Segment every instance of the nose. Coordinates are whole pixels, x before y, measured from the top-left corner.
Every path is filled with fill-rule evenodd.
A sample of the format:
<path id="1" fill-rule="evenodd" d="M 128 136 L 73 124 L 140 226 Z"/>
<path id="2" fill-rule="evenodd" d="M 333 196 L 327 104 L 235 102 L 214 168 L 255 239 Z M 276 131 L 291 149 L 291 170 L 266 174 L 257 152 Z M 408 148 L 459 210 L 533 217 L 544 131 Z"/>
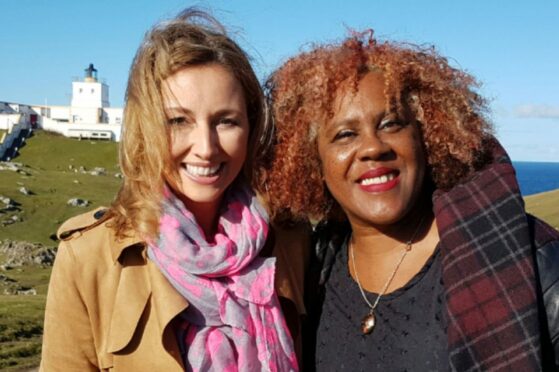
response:
<path id="1" fill-rule="evenodd" d="M 196 129 L 190 134 L 192 135 L 191 142 L 192 146 L 191 150 L 195 156 L 200 159 L 207 160 L 211 159 L 219 150 L 219 140 L 214 126 L 204 123 L 196 126 Z"/>
<path id="2" fill-rule="evenodd" d="M 358 146 L 357 153 L 357 157 L 361 160 L 377 160 L 381 159 L 385 156 L 391 151 L 391 147 L 373 130 L 367 131 L 360 136 L 361 137 Z"/>

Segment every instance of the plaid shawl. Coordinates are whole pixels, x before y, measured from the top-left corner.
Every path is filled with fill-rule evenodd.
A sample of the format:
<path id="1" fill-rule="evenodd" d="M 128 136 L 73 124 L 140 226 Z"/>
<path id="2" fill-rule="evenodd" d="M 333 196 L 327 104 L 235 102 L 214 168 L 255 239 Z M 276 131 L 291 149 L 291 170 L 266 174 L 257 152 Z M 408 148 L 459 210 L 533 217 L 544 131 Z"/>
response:
<path id="1" fill-rule="evenodd" d="M 515 172 L 505 151 L 495 142 L 492 163 L 477 173 L 473 179 L 457 186 L 448 192 L 436 191 L 433 197 L 434 208 L 441 241 L 442 275 L 447 303 L 449 355 L 450 369 L 459 371 L 494 370 L 534 371 L 542 368 L 540 337 L 536 288 L 536 276 L 529 228 L 523 202 L 515 176 Z"/>

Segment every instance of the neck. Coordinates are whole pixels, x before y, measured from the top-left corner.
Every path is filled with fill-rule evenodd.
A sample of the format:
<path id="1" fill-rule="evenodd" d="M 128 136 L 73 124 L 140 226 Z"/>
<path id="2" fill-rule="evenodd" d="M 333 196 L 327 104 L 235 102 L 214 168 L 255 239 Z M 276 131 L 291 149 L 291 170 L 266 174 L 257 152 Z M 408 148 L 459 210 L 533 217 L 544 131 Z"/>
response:
<path id="1" fill-rule="evenodd" d="M 371 292 L 380 293 L 389 293 L 409 282 L 421 269 L 432 255 L 439 241 L 439 236 L 432 209 L 419 209 L 397 222 L 388 226 L 365 226 L 352 224 L 353 231 L 348 254 L 350 254 L 355 263 L 355 271 L 353 266 L 348 264 L 348 269 L 353 278 L 357 278 L 354 273 L 359 272 L 360 286 Z M 408 252 L 405 246 L 410 242 Z M 401 256 L 406 252 L 405 256 Z"/>
<path id="2" fill-rule="evenodd" d="M 434 221 L 434 217 L 430 203 L 423 203 L 410 211 L 405 217 L 394 223 L 387 225 L 364 224 L 359 221 L 350 221 L 352 232 L 352 243 L 355 250 L 369 256 L 374 256 L 385 255 L 394 253 L 394 249 L 401 246 L 411 239 L 413 244 L 422 241 L 433 229 Z"/>
<path id="3" fill-rule="evenodd" d="M 218 214 L 222 198 L 212 202 L 200 203 L 194 202 L 185 198 L 180 198 L 185 206 L 193 215 L 197 223 L 203 231 L 208 242 L 213 241 L 217 226 Z"/>

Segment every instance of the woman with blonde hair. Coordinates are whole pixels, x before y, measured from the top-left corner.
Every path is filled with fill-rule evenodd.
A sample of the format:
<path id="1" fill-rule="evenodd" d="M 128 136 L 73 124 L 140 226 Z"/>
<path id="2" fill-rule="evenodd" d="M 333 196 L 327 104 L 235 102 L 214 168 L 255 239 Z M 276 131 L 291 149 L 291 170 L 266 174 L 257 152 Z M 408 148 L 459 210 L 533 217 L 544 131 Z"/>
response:
<path id="1" fill-rule="evenodd" d="M 435 49 L 374 39 L 369 31 L 333 44 L 321 45 L 290 59 L 273 74 L 268 85 L 273 105 L 277 141 L 273 162 L 265 177 L 273 208 L 319 221 L 316 231 L 316 247 L 306 294 L 309 323 L 304 354 L 307 370 L 346 371 L 519 371 L 556 370 L 559 358 L 559 232 L 526 213 L 511 161 L 492 135 L 485 100 L 477 92 L 477 81 L 469 74 L 450 65 Z"/>
<path id="2" fill-rule="evenodd" d="M 124 182 L 112 206 L 70 219 L 59 230 L 60 244 L 48 291 L 41 370 L 120 370 L 124 371 L 155 370 L 233 371 L 240 370 L 293 371 L 298 369 L 295 349 L 299 347 L 299 316 L 303 311 L 301 295 L 307 232 L 305 225 L 270 225 L 267 211 L 253 190 L 253 173 L 269 142 L 269 131 L 262 91 L 246 55 L 215 19 L 201 11 L 188 9 L 175 18 L 154 27 L 146 36 L 133 61 L 128 84 L 120 159 Z"/>

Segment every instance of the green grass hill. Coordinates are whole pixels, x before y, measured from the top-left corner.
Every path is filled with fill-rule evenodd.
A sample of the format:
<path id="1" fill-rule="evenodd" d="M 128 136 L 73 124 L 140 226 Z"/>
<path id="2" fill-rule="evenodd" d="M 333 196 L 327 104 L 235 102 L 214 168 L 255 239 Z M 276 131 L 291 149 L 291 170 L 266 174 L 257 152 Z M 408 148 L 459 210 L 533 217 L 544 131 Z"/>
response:
<path id="1" fill-rule="evenodd" d="M 117 159 L 117 144 L 113 142 L 102 142 L 80 141 L 45 132 L 35 132 L 13 161 L 22 164 L 20 171 L 0 170 L 0 196 L 13 200 L 15 207 L 8 211 L 0 212 L 0 241 L 6 239 L 39 243 L 55 247 L 57 243 L 50 239 L 62 222 L 72 216 L 111 202 L 122 180 L 114 176 L 118 172 Z M 46 292 L 51 269 L 49 266 L 31 264 L 0 270 L 0 371 L 18 371 L 38 366 L 40 358 L 41 340 Z M 19 295 L 7 294 L 7 290 L 14 287 L 21 288 L 34 288 L 36 295 Z M 67 201 L 71 198 L 87 199 L 90 203 L 86 208 L 68 206 Z M 104 175 L 90 175 L 95 168 L 105 168 Z M 30 191 L 31 195 L 24 195 L 19 191 L 23 187 Z M 0 265 L 7 259 L 0 251 Z M 17 218 L 17 222 L 7 225 L 3 223 Z M 0 209 L 5 206 L 0 201 Z"/>
<path id="2" fill-rule="evenodd" d="M 20 149 L 20 155 L 12 161 L 23 164 L 21 172 L 6 170 L 0 171 L 0 195 L 15 200 L 18 209 L 0 215 L 0 239 L 23 240 L 51 245 L 56 244 L 48 238 L 54 234 L 61 223 L 72 216 L 86 211 L 94 206 L 109 205 L 122 181 L 114 176 L 118 172 L 117 157 L 117 144 L 113 142 L 89 141 L 81 141 L 67 138 L 47 132 L 35 132 L 34 136 L 28 139 L 25 146 Z M 71 198 L 78 198 L 90 201 L 89 207 L 84 208 L 68 206 L 67 201 Z M 105 175 L 94 176 L 89 173 L 96 167 L 105 169 Z M 2 227 L 2 222 L 9 219 L 17 215 L 18 222 Z M 18 190 L 24 186 L 32 195 L 24 195 Z M 79 171 L 83 166 L 83 172 Z"/>
<path id="3" fill-rule="evenodd" d="M 526 209 L 532 214 L 545 221 L 559 231 L 559 189 L 525 197 Z"/>

